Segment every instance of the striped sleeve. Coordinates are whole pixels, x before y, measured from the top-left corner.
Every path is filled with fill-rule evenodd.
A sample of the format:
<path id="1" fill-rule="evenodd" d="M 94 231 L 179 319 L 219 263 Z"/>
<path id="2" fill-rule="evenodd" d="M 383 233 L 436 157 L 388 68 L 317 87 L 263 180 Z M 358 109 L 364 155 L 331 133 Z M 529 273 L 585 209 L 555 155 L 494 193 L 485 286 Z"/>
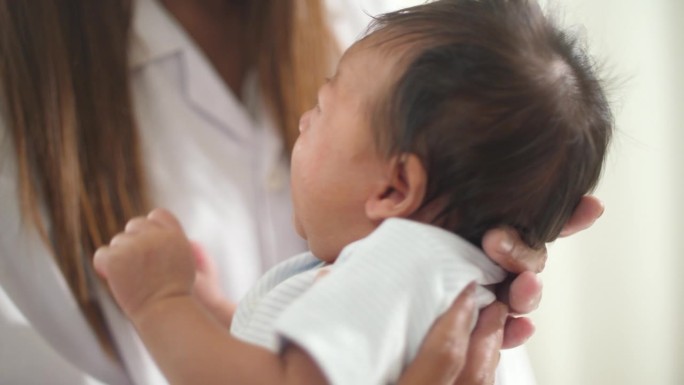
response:
<path id="1" fill-rule="evenodd" d="M 423 225 L 396 220 L 382 226 L 367 238 L 355 244 L 341 255 L 330 274 L 318 282 L 284 311 L 276 321 L 275 330 L 282 342 L 294 343 L 308 353 L 333 385 L 366 384 L 384 384 L 396 382 L 403 368 L 415 355 L 430 326 L 469 282 L 477 280 L 483 284 L 492 277 L 467 257 L 459 256 L 452 246 L 453 234 L 443 234 Z M 481 288 L 479 292 L 479 303 L 482 307 L 494 299 L 492 294 Z M 482 253 L 458 238 L 461 254 Z"/>

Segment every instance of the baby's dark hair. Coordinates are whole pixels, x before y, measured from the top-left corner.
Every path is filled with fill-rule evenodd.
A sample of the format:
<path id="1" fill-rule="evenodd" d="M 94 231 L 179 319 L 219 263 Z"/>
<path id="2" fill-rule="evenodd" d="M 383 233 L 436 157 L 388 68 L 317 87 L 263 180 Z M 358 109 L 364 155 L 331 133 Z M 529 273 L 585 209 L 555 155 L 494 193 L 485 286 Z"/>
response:
<path id="1" fill-rule="evenodd" d="M 381 101 L 369 107 L 379 149 L 388 156 L 411 152 L 419 157 L 427 171 L 428 183 L 424 206 L 436 200 L 443 202 L 439 223 L 449 223 L 449 228 L 478 246 L 485 231 L 495 226 L 511 225 L 530 246 L 539 247 L 557 237 L 583 195 L 591 191 L 598 181 L 613 127 L 613 117 L 594 64 L 573 35 L 558 28 L 533 0 L 441 0 L 379 16 L 374 22 L 366 39 L 393 55 L 400 54 L 397 78 Z"/>

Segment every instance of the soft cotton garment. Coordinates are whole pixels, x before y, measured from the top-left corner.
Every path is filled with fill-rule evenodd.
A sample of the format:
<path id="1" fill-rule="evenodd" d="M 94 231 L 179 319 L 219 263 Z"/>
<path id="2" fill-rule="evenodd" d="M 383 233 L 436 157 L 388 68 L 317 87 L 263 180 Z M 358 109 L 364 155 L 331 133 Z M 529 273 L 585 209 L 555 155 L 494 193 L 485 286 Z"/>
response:
<path id="1" fill-rule="evenodd" d="M 477 248 L 457 235 L 437 227 L 403 219 L 388 219 L 368 237 L 348 245 L 333 264 L 327 265 L 309 253 L 302 254 L 276 266 L 265 275 L 239 305 L 231 329 L 233 336 L 280 353 L 289 343 L 294 343 L 306 351 L 319 366 L 332 385 L 396 383 L 404 366 L 414 358 L 431 325 L 448 307 L 469 282 L 477 281 L 476 302 L 480 309 L 494 301 L 495 296 L 483 286 L 497 283 L 505 279 L 506 273 Z"/>

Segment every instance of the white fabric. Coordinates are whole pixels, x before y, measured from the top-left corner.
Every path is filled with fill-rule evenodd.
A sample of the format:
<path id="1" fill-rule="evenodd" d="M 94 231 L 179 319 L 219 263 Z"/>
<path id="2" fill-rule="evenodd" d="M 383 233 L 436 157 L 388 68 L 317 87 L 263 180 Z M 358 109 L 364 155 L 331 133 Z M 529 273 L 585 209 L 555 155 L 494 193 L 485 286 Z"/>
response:
<path id="1" fill-rule="evenodd" d="M 225 87 L 206 59 L 169 14 L 154 0 L 137 0 L 136 4 L 131 57 L 132 88 L 137 121 L 142 137 L 146 170 L 154 204 L 171 209 L 178 217 L 191 238 L 199 241 L 216 260 L 226 296 L 237 301 L 267 268 L 278 262 L 278 256 L 292 255 L 304 250 L 305 244 L 293 231 L 289 193 L 289 172 L 280 139 L 253 93 L 246 95 L 247 108 Z M 20 217 L 14 156 L 4 125 L 0 131 L 1 148 L 0 173 L 0 284 L 5 300 L 0 303 L 0 384 L 125 384 L 149 385 L 165 383 L 140 344 L 132 329 L 106 297 L 102 297 L 110 326 L 123 355 L 128 375 L 103 354 L 50 255 L 35 233 Z M 255 78 L 245 89 L 256 90 Z"/>
<path id="2" fill-rule="evenodd" d="M 239 306 L 231 331 L 237 337 L 276 351 L 281 349 L 281 338 L 293 342 L 304 349 L 317 363 L 332 385 L 396 383 L 404 366 L 414 358 L 431 325 L 448 307 L 469 282 L 475 281 L 482 285 L 494 284 L 503 280 L 507 273 L 491 261 L 477 248 L 456 235 L 440 228 L 402 219 L 389 219 L 369 236 L 346 247 L 333 265 L 325 266 L 308 252 L 278 265 L 262 278 Z M 476 302 L 480 309 L 496 299 L 491 292 L 479 285 L 476 295 Z M 329 273 L 319 280 L 315 277 L 321 269 L 329 269 Z"/>
<path id="3" fill-rule="evenodd" d="M 326 0 L 326 4 L 328 11 L 328 17 L 334 33 L 340 42 L 342 47 L 347 47 L 360 38 L 365 33 L 368 23 L 372 20 L 371 16 L 395 10 L 404 6 L 414 4 L 404 4 L 407 3 L 416 3 L 421 0 L 406 1 L 402 0 Z"/>
<path id="4" fill-rule="evenodd" d="M 113 363 L 99 347 L 97 340 L 79 309 L 53 259 L 35 231 L 30 231 L 20 218 L 16 181 L 16 168 L 13 151 L 9 144 L 5 129 L 0 119 L 0 295 L 3 299 L 0 303 L 0 384 L 39 384 L 48 383 L 57 385 L 88 384 L 92 383 L 72 365 L 88 369 L 90 375 L 108 383 L 126 385 L 130 383 L 121 368 Z"/>

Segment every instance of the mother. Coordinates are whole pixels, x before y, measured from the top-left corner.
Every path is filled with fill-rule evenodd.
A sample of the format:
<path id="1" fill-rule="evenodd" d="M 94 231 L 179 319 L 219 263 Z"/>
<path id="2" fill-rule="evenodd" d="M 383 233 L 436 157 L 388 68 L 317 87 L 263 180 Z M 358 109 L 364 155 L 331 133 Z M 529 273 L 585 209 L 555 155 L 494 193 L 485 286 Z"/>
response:
<path id="1" fill-rule="evenodd" d="M 291 229 L 287 153 L 296 136 L 298 116 L 314 102 L 315 92 L 338 51 L 325 20 L 322 0 L 138 0 L 102 1 L 76 0 L 0 1 L 0 292 L 0 383 L 52 383 L 161 384 L 165 383 L 127 324 L 92 274 L 90 256 L 131 218 L 154 206 L 165 206 L 178 215 L 188 233 L 214 255 L 224 295 L 236 301 L 265 269 L 277 262 L 277 257 L 296 254 L 305 246 Z M 457 305 L 434 328 L 422 354 L 406 373 L 405 384 L 472 382 L 473 378 L 491 378 L 501 342 L 496 315 L 502 307 L 489 308 L 470 344 L 451 352 L 443 349 L 457 333 L 451 322 L 468 310 Z M 511 233 L 503 229 L 490 231 L 484 249 L 512 273 L 541 269 L 544 252 L 529 250 Z M 511 305 L 518 312 L 534 309 L 540 290 L 533 274 L 527 273 L 514 280 Z M 589 224 L 601 210 L 596 200 L 584 200 L 568 231 L 572 232 Z M 516 345 L 532 333 L 527 319 L 509 321 L 503 345 Z M 463 371 L 461 357 L 467 352 L 469 359 Z"/>

